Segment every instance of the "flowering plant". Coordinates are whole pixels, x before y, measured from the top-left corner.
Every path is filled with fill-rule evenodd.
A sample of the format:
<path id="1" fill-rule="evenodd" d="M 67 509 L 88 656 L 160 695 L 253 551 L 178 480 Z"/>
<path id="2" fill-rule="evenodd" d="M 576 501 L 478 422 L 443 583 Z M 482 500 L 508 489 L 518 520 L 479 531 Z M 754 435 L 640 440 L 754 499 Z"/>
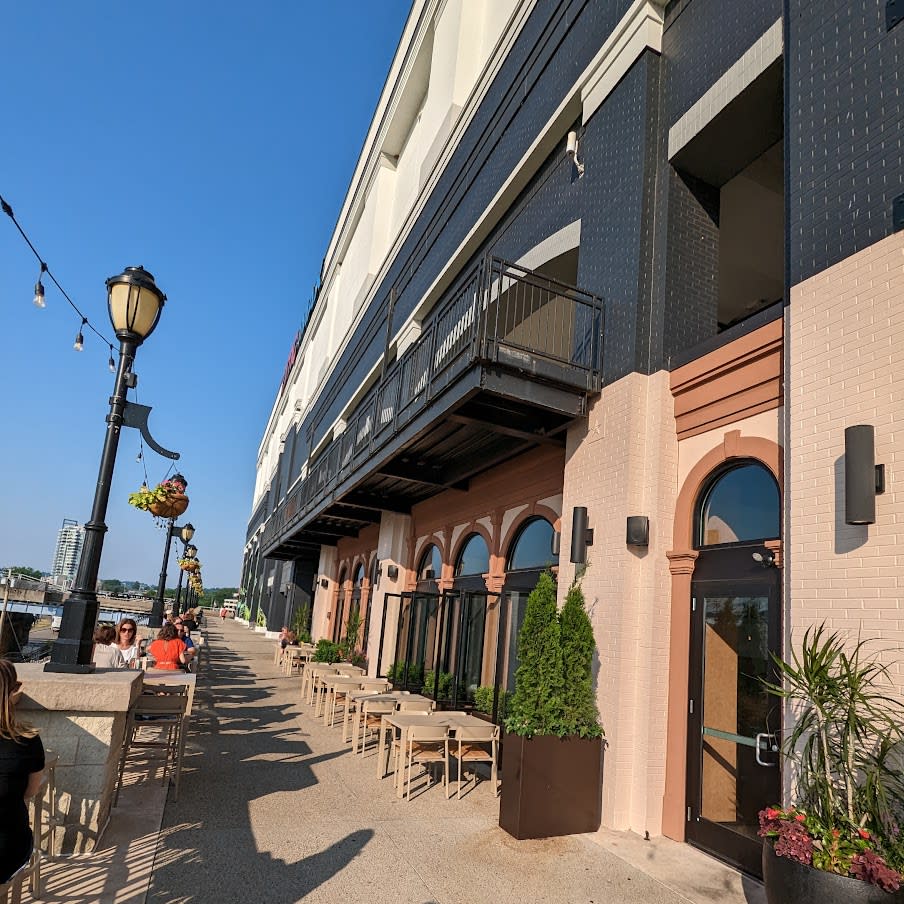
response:
<path id="1" fill-rule="evenodd" d="M 759 812 L 759 836 L 772 841 L 775 854 L 821 870 L 867 881 L 889 892 L 897 892 L 904 882 L 902 874 L 889 865 L 879 848 L 880 842 L 864 825 L 847 824 L 840 827 L 830 827 L 814 814 L 792 806 L 787 808 L 769 807 Z"/>
<path id="2" fill-rule="evenodd" d="M 800 651 L 793 651 L 791 663 L 773 656 L 782 683 L 765 683 L 770 693 L 791 703 L 795 720 L 783 743 L 783 756 L 794 764 L 797 805 L 789 808 L 771 807 L 760 812 L 760 836 L 773 842 L 775 854 L 826 871 L 867 881 L 891 893 L 899 890 L 904 882 L 904 780 L 899 759 L 904 745 L 904 704 L 887 690 L 893 686 L 888 665 L 865 653 L 866 640 L 848 645 L 837 632 L 827 636 L 824 625 L 806 631 Z"/>
<path id="3" fill-rule="evenodd" d="M 199 570 L 201 566 L 200 560 L 196 558 L 180 557 L 177 561 L 181 569 L 188 572 L 193 572 Z"/>
<path id="4" fill-rule="evenodd" d="M 129 504 L 143 511 L 148 511 L 153 503 L 167 501 L 171 496 L 184 494 L 187 485 L 181 477 L 175 477 L 163 481 L 150 490 L 147 485 L 143 484 L 138 491 L 129 495 L 128 500 Z"/>

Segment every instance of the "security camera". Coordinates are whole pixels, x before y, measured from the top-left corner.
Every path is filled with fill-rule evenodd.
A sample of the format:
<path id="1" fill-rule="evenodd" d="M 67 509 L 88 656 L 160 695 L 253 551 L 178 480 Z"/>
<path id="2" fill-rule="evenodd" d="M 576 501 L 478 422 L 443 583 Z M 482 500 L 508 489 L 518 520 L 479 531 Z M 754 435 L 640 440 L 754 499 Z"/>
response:
<path id="1" fill-rule="evenodd" d="M 576 167 L 579 177 L 584 175 L 584 164 L 578 156 L 579 146 L 577 131 L 570 131 L 567 136 L 566 151 L 566 157 Z"/>
<path id="2" fill-rule="evenodd" d="M 769 552 L 765 554 L 758 552 L 752 553 L 752 558 L 756 563 L 762 567 L 771 567 L 775 565 L 775 557 L 773 553 Z"/>
<path id="3" fill-rule="evenodd" d="M 566 154 L 571 161 L 576 157 L 578 145 L 578 137 L 576 131 L 569 131 L 567 138 Z"/>

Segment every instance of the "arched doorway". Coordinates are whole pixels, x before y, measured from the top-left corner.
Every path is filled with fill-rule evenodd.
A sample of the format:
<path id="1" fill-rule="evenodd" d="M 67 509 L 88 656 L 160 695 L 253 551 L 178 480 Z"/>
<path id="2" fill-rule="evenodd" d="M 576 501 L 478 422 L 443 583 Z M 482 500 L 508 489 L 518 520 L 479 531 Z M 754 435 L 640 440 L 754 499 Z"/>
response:
<path id="1" fill-rule="evenodd" d="M 395 685 L 411 691 L 421 692 L 428 672 L 434 671 L 434 664 L 437 654 L 438 615 L 440 599 L 438 581 L 442 574 L 443 557 L 439 547 L 434 544 L 429 544 L 418 557 L 415 571 L 417 579 L 416 588 L 412 593 L 401 594 L 399 601 L 400 609 L 395 648 L 395 662 L 389 675 Z"/>
<path id="2" fill-rule="evenodd" d="M 757 836 L 759 810 L 781 799 L 781 782 L 777 753 L 780 707 L 766 691 L 762 681 L 775 679 L 770 653 L 780 651 L 781 619 L 781 585 L 775 554 L 781 535 L 781 499 L 778 485 L 771 471 L 757 460 L 732 459 L 714 470 L 702 484 L 694 507 L 693 544 L 697 554 L 691 587 L 687 770 L 687 841 L 754 874 L 759 874 L 762 842 Z"/>
<path id="3" fill-rule="evenodd" d="M 333 609 L 335 617 L 332 626 L 331 639 L 333 643 L 338 643 L 341 638 L 341 633 L 343 625 L 346 607 L 347 583 L 347 570 L 344 566 L 340 571 L 336 589 L 336 597 Z"/>
<path id="4" fill-rule="evenodd" d="M 363 563 L 359 563 L 354 569 L 348 601 L 348 615 L 345 628 L 342 630 L 340 639 L 347 637 L 349 633 L 348 629 L 350 625 L 356 636 L 349 639 L 353 640 L 353 652 L 361 648 L 361 621 L 362 591 L 365 571 Z"/>
<path id="5" fill-rule="evenodd" d="M 454 566 L 453 593 L 450 604 L 450 619 L 449 630 L 452 654 L 448 661 L 454 673 L 453 707 L 474 701 L 475 690 L 484 683 L 484 649 L 488 607 L 490 602 L 485 576 L 490 572 L 490 554 L 486 539 L 479 533 L 475 532 L 468 535 L 461 544 Z"/>
<path id="6" fill-rule="evenodd" d="M 523 521 L 510 543 L 506 557 L 506 574 L 503 590 L 496 657 L 496 686 L 508 693 L 513 692 L 518 661 L 517 651 L 518 637 L 524 618 L 528 596 L 535 587 L 542 572 L 558 565 L 558 555 L 555 551 L 555 528 L 545 517 L 535 516 Z"/>

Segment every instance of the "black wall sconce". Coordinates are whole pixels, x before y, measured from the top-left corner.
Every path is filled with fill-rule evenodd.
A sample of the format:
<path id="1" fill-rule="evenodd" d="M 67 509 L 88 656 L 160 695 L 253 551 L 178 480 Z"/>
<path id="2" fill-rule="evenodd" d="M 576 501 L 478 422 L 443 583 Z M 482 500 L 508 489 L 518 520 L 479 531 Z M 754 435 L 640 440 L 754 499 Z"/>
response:
<path id="1" fill-rule="evenodd" d="M 646 516 L 628 516 L 626 522 L 626 543 L 629 546 L 646 547 L 649 545 L 649 518 Z"/>
<path id="2" fill-rule="evenodd" d="M 393 580 L 393 581 L 397 579 L 399 574 L 399 569 L 397 565 L 391 564 L 387 566 L 387 571 L 386 571 L 388 579 Z"/>
<path id="3" fill-rule="evenodd" d="M 588 516 L 586 507 L 581 506 L 573 508 L 573 514 L 570 561 L 575 564 L 586 564 L 587 558 L 587 547 L 593 545 L 593 529 L 587 526 Z"/>
<path id="4" fill-rule="evenodd" d="M 320 582 L 320 586 L 325 589 L 328 588 L 329 584 L 329 580 L 325 577 L 321 577 Z"/>
<path id="5" fill-rule="evenodd" d="M 871 425 L 858 425 L 845 428 L 845 521 L 849 524 L 873 524 L 876 520 L 875 496 L 885 491 L 885 472 L 884 465 L 875 463 L 875 428 Z"/>

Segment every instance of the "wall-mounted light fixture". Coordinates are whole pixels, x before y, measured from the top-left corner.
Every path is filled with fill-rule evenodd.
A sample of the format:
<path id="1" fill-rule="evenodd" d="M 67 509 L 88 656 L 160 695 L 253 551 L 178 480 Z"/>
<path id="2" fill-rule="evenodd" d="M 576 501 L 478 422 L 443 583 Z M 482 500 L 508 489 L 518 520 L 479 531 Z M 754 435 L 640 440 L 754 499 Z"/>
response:
<path id="1" fill-rule="evenodd" d="M 648 516 L 628 516 L 626 522 L 626 543 L 629 546 L 646 547 L 649 545 L 649 520 Z"/>
<path id="2" fill-rule="evenodd" d="M 885 472 L 884 465 L 875 463 L 875 428 L 871 425 L 855 425 L 845 429 L 845 521 L 849 524 L 875 524 L 875 496 L 885 491 Z"/>
<path id="3" fill-rule="evenodd" d="M 766 550 L 766 552 L 755 552 L 751 554 L 753 559 L 756 564 L 764 568 L 775 567 L 776 562 L 774 553 L 770 550 Z"/>
<path id="4" fill-rule="evenodd" d="M 320 586 L 325 589 L 328 588 L 329 584 L 329 580 L 325 577 L 321 577 L 320 582 Z"/>
<path id="5" fill-rule="evenodd" d="M 587 547 L 593 545 L 593 529 L 587 526 L 588 516 L 586 507 L 581 506 L 573 508 L 573 514 L 570 561 L 575 564 L 586 564 L 587 558 Z"/>
<path id="6" fill-rule="evenodd" d="M 585 167 L 583 162 L 579 158 L 579 141 L 577 131 L 570 131 L 567 136 L 566 151 L 566 156 L 574 165 L 578 173 L 579 177 L 583 176 Z"/>
<path id="7" fill-rule="evenodd" d="M 394 564 L 390 564 L 387 568 L 387 577 L 391 580 L 396 580 L 399 574 L 399 570 L 398 566 Z"/>
<path id="8" fill-rule="evenodd" d="M 435 570 L 431 567 L 429 567 L 424 570 L 423 577 L 424 580 L 435 580 Z"/>

